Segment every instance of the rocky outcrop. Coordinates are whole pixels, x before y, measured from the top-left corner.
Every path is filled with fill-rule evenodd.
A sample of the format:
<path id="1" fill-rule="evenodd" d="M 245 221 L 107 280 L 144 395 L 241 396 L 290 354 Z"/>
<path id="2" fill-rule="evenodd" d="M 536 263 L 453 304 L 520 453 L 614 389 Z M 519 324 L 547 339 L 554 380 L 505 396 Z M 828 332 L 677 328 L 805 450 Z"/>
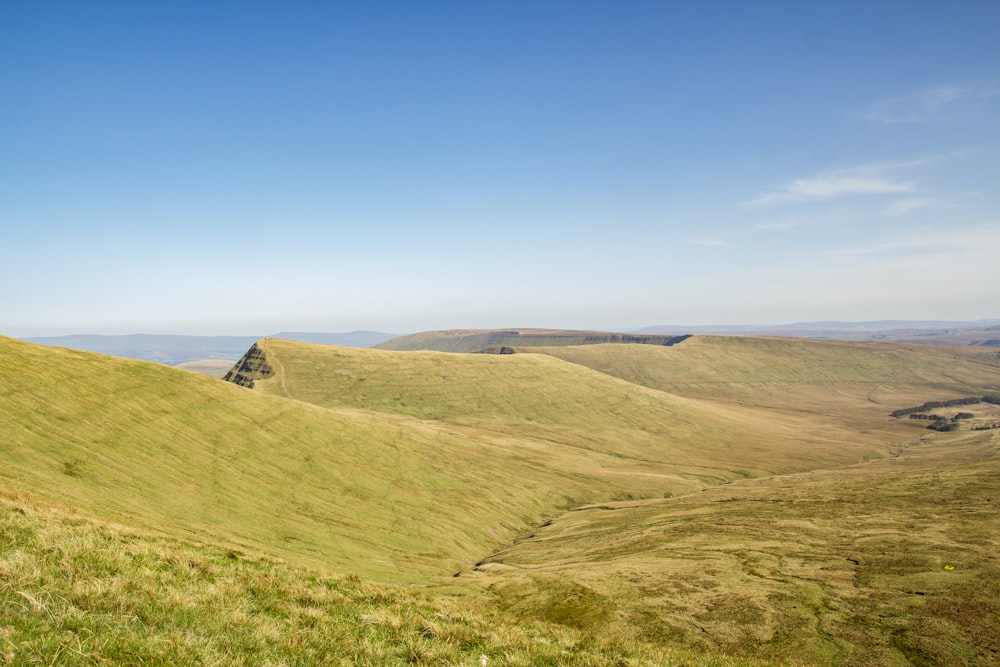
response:
<path id="1" fill-rule="evenodd" d="M 243 387 L 252 388 L 255 380 L 264 379 L 274 376 L 274 370 L 268 362 L 265 353 L 258 344 L 254 343 L 244 355 L 222 379 Z"/>

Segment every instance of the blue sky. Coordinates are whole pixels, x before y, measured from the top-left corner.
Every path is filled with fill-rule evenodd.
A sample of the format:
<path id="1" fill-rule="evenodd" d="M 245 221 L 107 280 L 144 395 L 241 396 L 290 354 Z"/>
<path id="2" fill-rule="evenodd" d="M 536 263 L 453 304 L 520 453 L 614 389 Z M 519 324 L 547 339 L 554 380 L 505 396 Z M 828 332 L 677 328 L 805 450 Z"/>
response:
<path id="1" fill-rule="evenodd" d="M 19 336 L 95 333 L 263 334 L 281 330 L 377 330 L 402 333 L 426 329 L 529 326 L 620 330 L 659 324 L 758 324 L 826 320 L 990 318 L 1000 314 L 1000 2 L 610 2 L 298 2 L 0 1 L 0 334 Z"/>

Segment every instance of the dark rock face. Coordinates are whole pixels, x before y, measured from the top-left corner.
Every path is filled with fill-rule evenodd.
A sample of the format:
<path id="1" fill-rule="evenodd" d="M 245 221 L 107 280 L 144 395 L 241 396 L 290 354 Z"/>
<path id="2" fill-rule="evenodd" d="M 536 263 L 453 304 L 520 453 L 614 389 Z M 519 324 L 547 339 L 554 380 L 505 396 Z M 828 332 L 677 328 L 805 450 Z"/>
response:
<path id="1" fill-rule="evenodd" d="M 222 380 L 252 389 L 255 380 L 268 378 L 274 375 L 274 370 L 267 362 L 266 354 L 255 342 L 243 356 L 223 378 Z"/>

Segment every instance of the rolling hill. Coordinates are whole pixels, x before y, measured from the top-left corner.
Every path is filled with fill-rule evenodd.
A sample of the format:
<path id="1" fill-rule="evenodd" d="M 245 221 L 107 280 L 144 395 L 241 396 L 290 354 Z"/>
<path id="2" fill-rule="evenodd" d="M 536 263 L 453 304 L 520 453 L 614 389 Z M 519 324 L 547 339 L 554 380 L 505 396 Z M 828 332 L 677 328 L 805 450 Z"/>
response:
<path id="1" fill-rule="evenodd" d="M 773 660 L 782 664 L 995 665 L 1000 652 L 1000 569 L 995 556 L 1000 543 L 1000 431 L 928 436 L 893 458 L 808 473 L 737 482 L 680 498 L 636 503 L 605 503 L 562 515 L 529 537 L 485 560 L 471 578 L 492 592 L 495 605 L 528 619 L 547 620 L 664 645 Z"/>
<path id="2" fill-rule="evenodd" d="M 607 464 L 617 471 L 637 465 L 643 479 L 661 471 L 665 476 L 661 492 L 678 493 L 667 480 L 682 472 L 686 481 L 680 485 L 686 490 L 737 478 L 854 462 L 864 457 L 884 455 L 892 445 L 892 436 L 884 431 L 873 437 L 844 439 L 822 426 L 824 415 L 811 415 L 807 424 L 802 414 L 767 412 L 671 394 L 544 354 L 478 355 L 420 351 L 405 352 L 313 346 L 267 338 L 259 343 L 259 352 L 270 366 L 271 376 L 254 382 L 255 391 L 337 409 L 357 409 L 415 419 L 427 423 L 542 442 L 550 452 L 588 453 L 588 457 L 613 457 Z M 621 345 L 607 347 L 609 354 L 642 348 L 659 346 Z M 909 436 L 904 429 L 896 438 Z"/>
<path id="3" fill-rule="evenodd" d="M 999 431 L 931 433 L 918 421 L 888 417 L 893 409 L 1000 390 L 1000 358 L 987 348 L 954 348 L 695 336 L 676 346 L 608 344 L 523 348 L 511 356 L 357 349 L 263 338 L 237 366 L 247 380 L 239 386 L 156 364 L 0 339 L 0 492 L 4 541 L 0 554 L 0 601 L 14 629 L 1 635 L 18 657 L 32 645 L 51 663 L 74 646 L 109 659 L 89 637 L 105 632 L 127 654 L 210 662 L 228 654 L 225 626 L 245 632 L 231 656 L 274 650 L 274 661 L 316 661 L 326 644 L 359 664 L 468 664 L 486 650 L 501 664 L 752 664 L 757 660 L 852 664 L 869 654 L 887 662 L 988 662 L 1000 632 L 992 554 L 1000 539 L 994 495 Z M 128 609 L 149 600 L 148 639 L 112 619 L 89 582 L 100 582 Z M 275 620 L 264 645 L 249 638 L 262 627 L 225 611 L 235 606 Z M 277 638 L 292 627 L 303 638 L 300 645 Z M 179 636 L 189 637 L 173 654 L 164 647 Z M 372 582 L 421 585 L 399 589 Z M 113 570 L 132 583 L 114 584 Z M 368 611 L 347 611 L 345 600 Z"/>
<path id="4" fill-rule="evenodd" d="M 887 344 L 796 339 L 711 336 L 693 336 L 677 347 L 635 346 L 524 347 L 523 352 L 543 353 L 567 360 L 640 385 L 679 395 L 773 409 L 790 409 L 821 414 L 837 412 L 837 408 L 849 409 L 852 419 L 862 414 L 879 418 L 899 406 L 922 403 L 921 397 L 950 398 L 989 391 L 996 386 L 1000 363 L 1000 353 L 988 348 Z"/>
<path id="5" fill-rule="evenodd" d="M 251 392 L 236 386 L 159 365 L 75 351 L 46 348 L 2 338 L 0 356 L 6 371 L 0 383 L 0 426 L 4 433 L 0 485 L 8 493 L 31 494 L 90 515 L 164 534 L 245 549 L 309 565 L 398 581 L 456 572 L 559 508 L 628 488 L 602 471 L 600 457 L 582 458 L 564 470 L 542 456 L 525 473 L 525 461 L 539 445 L 363 411 L 336 411 Z"/>
<path id="6" fill-rule="evenodd" d="M 462 352 L 499 351 L 503 348 L 554 345 L 584 345 L 604 343 L 646 344 L 653 345 L 673 345 L 685 339 L 686 335 L 636 334 L 587 331 L 536 329 L 511 329 L 507 330 L 455 330 L 423 332 L 396 337 L 371 346 L 377 349 L 400 351 L 426 350 L 448 352 Z"/>
<path id="7" fill-rule="evenodd" d="M 27 342 L 94 352 L 127 358 L 147 360 L 174 366 L 190 362 L 201 362 L 222 360 L 235 361 L 261 336 L 205 336 L 150 334 L 106 335 L 81 335 L 25 338 Z M 347 346 L 366 347 L 393 337 L 393 335 L 370 331 L 356 331 L 345 333 L 282 332 L 272 336 L 286 339 L 307 342 Z"/>
<path id="8" fill-rule="evenodd" d="M 975 321 L 919 321 L 897 320 L 857 322 L 808 322 L 780 325 L 758 326 L 653 326 L 640 329 L 635 333 L 668 335 L 682 333 L 717 334 L 733 336 L 769 337 L 775 336 L 800 338 L 899 343 L 903 344 L 966 345 L 994 347 L 1000 346 L 1000 320 L 986 319 Z"/>

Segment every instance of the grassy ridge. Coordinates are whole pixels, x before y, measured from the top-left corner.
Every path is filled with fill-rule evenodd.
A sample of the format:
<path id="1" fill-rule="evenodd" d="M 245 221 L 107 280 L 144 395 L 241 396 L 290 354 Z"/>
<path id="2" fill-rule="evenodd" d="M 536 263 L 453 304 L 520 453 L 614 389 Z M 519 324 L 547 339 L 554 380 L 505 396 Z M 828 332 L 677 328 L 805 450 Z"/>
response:
<path id="1" fill-rule="evenodd" d="M 563 346 L 587 345 L 605 343 L 618 343 L 661 345 L 671 345 L 684 340 L 684 335 L 633 334 L 587 331 L 534 329 L 513 329 L 509 330 L 456 330 L 423 332 L 401 336 L 384 341 L 372 346 L 378 349 L 400 351 L 476 352 L 494 348 L 556 345 Z"/>
<path id="2" fill-rule="evenodd" d="M 681 395 L 752 406 L 813 412 L 817 414 L 851 413 L 853 417 L 873 416 L 879 419 L 894 409 L 938 398 L 954 398 L 996 389 L 1000 383 L 1000 352 L 983 348 L 942 347 L 768 338 L 736 338 L 720 336 L 695 336 L 676 347 L 635 346 L 593 346 L 532 348 L 525 350 L 555 356 L 640 385 Z"/>
<path id="3" fill-rule="evenodd" d="M 1000 546 L 1000 436 L 967 432 L 929 436 L 897 457 L 856 466 L 761 480 L 747 480 L 678 499 L 604 505 L 563 515 L 528 539 L 492 557 L 474 577 L 493 591 L 499 605 L 527 618 L 544 619 L 584 628 L 601 627 L 646 641 L 805 664 L 994 664 L 1000 653 L 1000 568 L 994 555 Z"/>
<path id="4" fill-rule="evenodd" d="M 309 345 L 269 338 L 260 342 L 275 375 L 255 382 L 255 391 L 287 397 L 334 409 L 359 409 L 411 418 L 466 432 L 470 429 L 543 445 L 545 454 L 567 465 L 581 457 L 599 460 L 604 467 L 634 476 L 632 483 L 653 474 L 678 475 L 697 482 L 671 488 L 668 483 L 661 491 L 676 493 L 735 478 L 846 463 L 887 451 L 885 438 L 844 439 L 800 415 L 773 415 L 716 405 L 655 390 L 543 354 L 493 355 L 460 355 L 436 352 L 395 352 Z M 603 347 L 611 357 L 627 349 L 647 346 L 616 345 Z"/>

